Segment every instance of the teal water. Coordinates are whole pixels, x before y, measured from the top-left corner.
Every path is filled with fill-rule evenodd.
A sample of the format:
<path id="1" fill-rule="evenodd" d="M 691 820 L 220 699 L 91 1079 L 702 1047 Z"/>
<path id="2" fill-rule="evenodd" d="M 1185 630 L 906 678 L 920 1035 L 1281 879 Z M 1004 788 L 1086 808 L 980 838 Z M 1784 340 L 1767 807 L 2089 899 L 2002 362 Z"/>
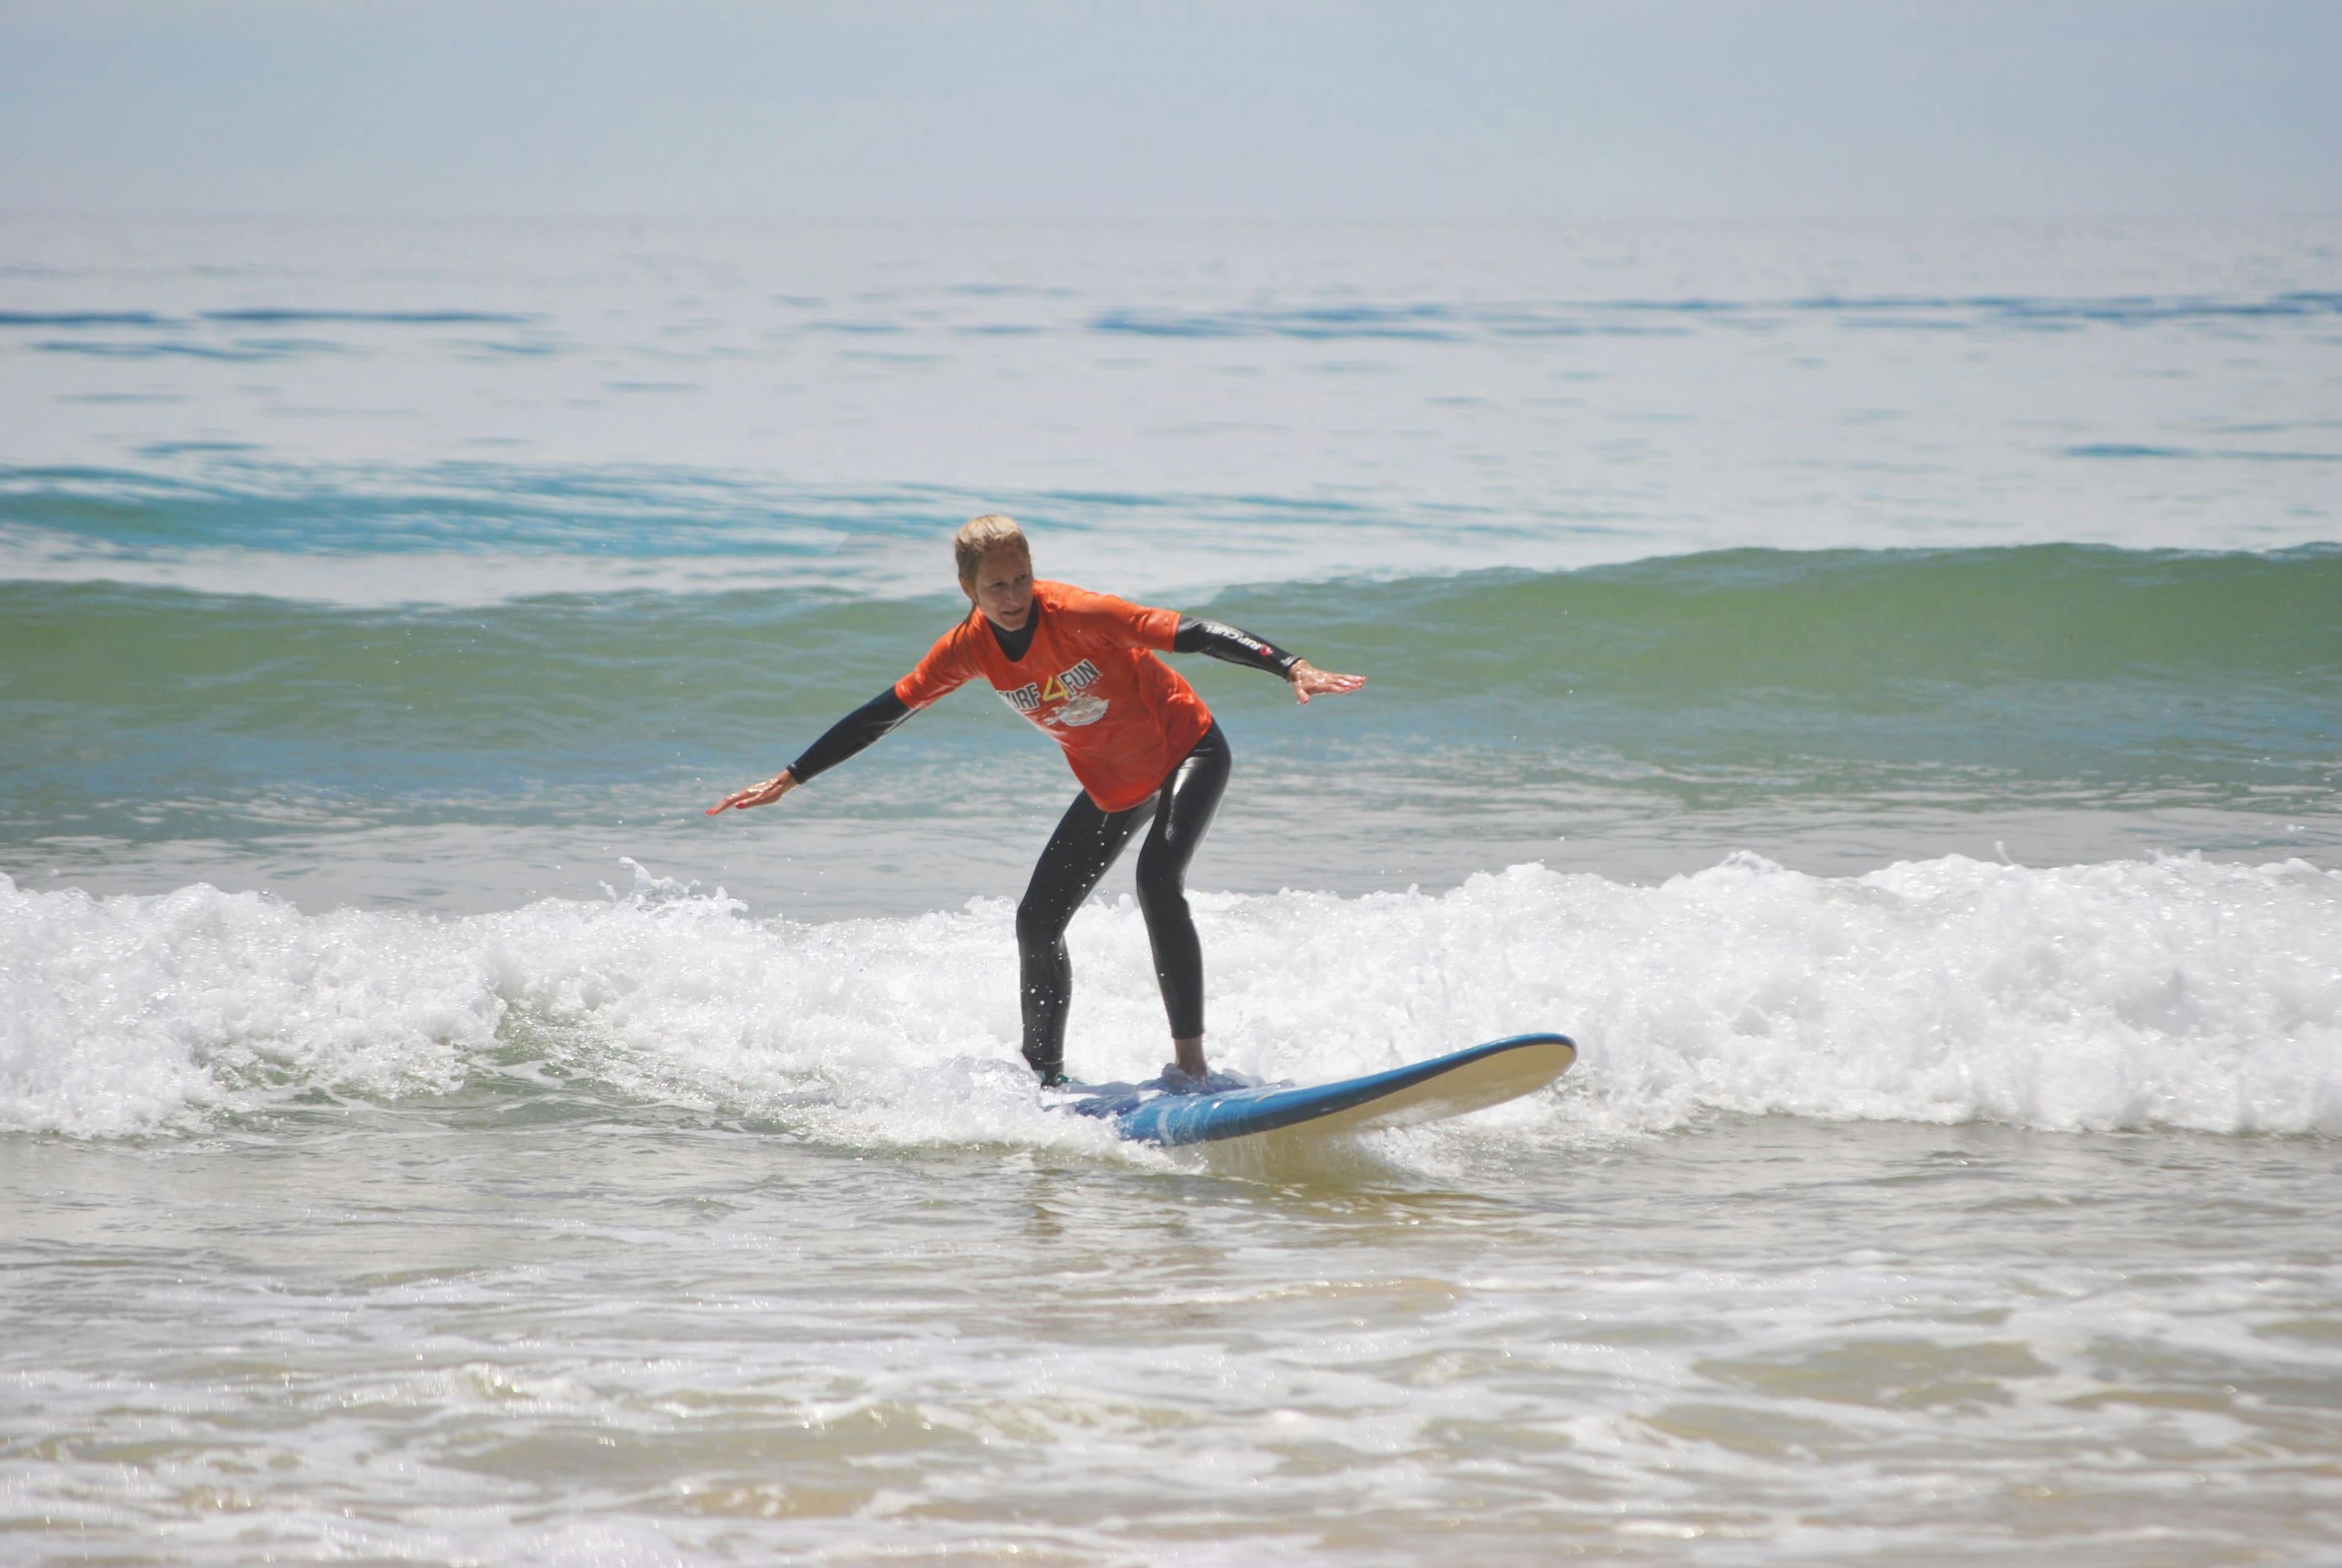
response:
<path id="1" fill-rule="evenodd" d="M 2065 226 L 698 228 L 11 219 L 0 223 L 0 1529 L 26 1560 L 1416 1562 L 1440 1551 L 1505 1562 L 2243 1563 L 2342 1553 L 2342 1269 L 2330 1174 L 2342 1120 L 2342 234 L 2330 223 Z M 1012 903 L 1073 785 L 1051 749 L 980 691 L 959 694 L 773 812 L 703 814 L 901 674 L 958 614 L 944 540 L 984 510 L 1022 518 L 1048 574 L 1235 622 L 1370 684 L 1306 708 L 1251 673 L 1182 660 L 1234 741 L 1236 779 L 1194 868 L 1216 1064 L 1271 1079 L 1331 1080 L 1534 1029 L 1569 1032 L 1583 1057 L 1556 1090 L 1441 1128 L 1172 1157 L 1046 1111 L 1017 1062 Z M 1091 1079 L 1151 1077 L 1166 1042 L 1126 870 L 1076 920 L 1072 1064 Z"/>
<path id="2" fill-rule="evenodd" d="M 1229 587 L 1179 605 L 1258 628 L 1373 683 L 1362 699 L 1296 712 L 1275 686 L 1196 659 L 1181 662 L 1235 736 L 1249 780 L 1214 840 L 1216 875 L 1240 891 L 1446 884 L 1510 856 L 1627 874 L 1696 868 L 1733 847 L 1816 871 L 1875 864 L 1884 846 L 2060 863 L 2149 852 L 2245 857 L 2331 852 L 2342 696 L 2342 554 L 2324 545 L 2253 555 L 2045 545 L 1983 550 L 1719 553 L 1569 572 Z M 734 779 L 770 773 L 849 707 L 892 682 L 960 612 L 948 598 L 871 599 L 810 590 L 536 595 L 483 606 L 368 608 L 113 583 L 0 586 L 0 705 L 13 734 L 5 819 L 26 876 L 157 892 L 195 874 L 318 903 L 354 894 L 478 909 L 533 893 L 591 894 L 622 853 L 791 914 L 906 912 L 1008 890 L 1002 869 L 1028 855 L 1066 796 L 1053 756 L 976 694 L 945 704 L 771 822 L 712 832 L 700 810 Z M 330 859 L 340 833 L 403 835 L 429 895 Z M 883 822 L 895 878 L 861 880 L 867 824 Z"/>

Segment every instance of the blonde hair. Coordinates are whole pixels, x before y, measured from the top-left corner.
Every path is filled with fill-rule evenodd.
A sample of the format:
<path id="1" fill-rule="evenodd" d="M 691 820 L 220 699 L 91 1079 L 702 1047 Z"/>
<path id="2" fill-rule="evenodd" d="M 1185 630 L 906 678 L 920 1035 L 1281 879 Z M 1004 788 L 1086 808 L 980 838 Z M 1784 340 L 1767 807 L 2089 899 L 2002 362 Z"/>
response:
<path id="1" fill-rule="evenodd" d="M 991 514 L 976 517 L 959 528 L 952 540 L 959 580 L 965 584 L 973 584 L 986 555 L 995 550 L 1012 546 L 1023 553 L 1029 566 L 1031 556 L 1029 544 L 1018 524 L 1006 514 Z"/>

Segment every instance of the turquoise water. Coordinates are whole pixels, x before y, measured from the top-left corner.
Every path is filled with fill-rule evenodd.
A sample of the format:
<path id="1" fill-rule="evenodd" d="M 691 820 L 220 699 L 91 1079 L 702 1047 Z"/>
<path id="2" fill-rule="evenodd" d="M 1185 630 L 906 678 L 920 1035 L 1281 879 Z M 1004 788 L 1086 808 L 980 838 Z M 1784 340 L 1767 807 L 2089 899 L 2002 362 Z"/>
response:
<path id="1" fill-rule="evenodd" d="M 1638 877 L 1696 869 L 1736 848 L 1820 872 L 1947 853 L 2050 864 L 2161 852 L 2247 858 L 2331 853 L 2342 661 L 2342 550 L 2315 544 L 2258 554 L 2043 545 L 1978 550 L 1720 552 L 1554 574 L 1498 569 L 1450 577 L 1235 586 L 1179 603 L 1273 634 L 1332 667 L 1369 673 L 1371 695 L 1296 713 L 1277 686 L 1198 660 L 1182 662 L 1229 728 L 1248 778 L 1214 836 L 1215 884 L 1240 891 L 1435 885 L 1523 860 Z M 944 705 L 771 822 L 709 827 L 699 808 L 742 779 L 770 773 L 842 713 L 890 683 L 960 611 L 943 595 L 876 599 L 809 589 L 543 594 L 480 605 L 354 606 L 107 582 L 0 585 L 0 694 L 18 742 L 4 816 L 25 881 L 155 892 L 195 876 L 323 904 L 355 898 L 478 911 L 536 894 L 593 895 L 622 854 L 787 914 L 904 914 L 1006 893 L 1070 792 L 1052 754 L 974 697 Z M 886 824 L 883 877 L 866 875 L 874 824 Z M 352 833 L 381 847 L 348 858 Z"/>
<path id="2" fill-rule="evenodd" d="M 852 1561 L 859 1553 L 1116 1562 L 1543 1560 L 2225 1563 L 2341 1553 L 2342 1263 L 2330 1172 L 2342 1119 L 2342 232 L 2330 224 L 1968 228 L 809 227 L 786 230 L 9 219 L 0 229 L 0 1174 L 8 1212 L 0 1523 L 37 1560 Z M 1233 739 L 1236 780 L 1193 872 L 1218 1065 L 1306 1083 L 1551 1027 L 1583 1055 L 1556 1092 L 1439 1129 L 1173 1158 L 1045 1112 L 1016 1061 L 1011 904 L 1072 785 L 1051 750 L 982 694 L 961 694 L 770 813 L 702 814 L 901 674 L 958 613 L 945 538 L 987 509 L 1025 521 L 1046 574 L 1232 621 L 1370 684 L 1305 709 L 1251 673 L 1182 660 Z M 1166 1054 L 1143 931 L 1120 872 L 1076 921 L 1072 1064 L 1096 1079 L 1151 1076 Z"/>

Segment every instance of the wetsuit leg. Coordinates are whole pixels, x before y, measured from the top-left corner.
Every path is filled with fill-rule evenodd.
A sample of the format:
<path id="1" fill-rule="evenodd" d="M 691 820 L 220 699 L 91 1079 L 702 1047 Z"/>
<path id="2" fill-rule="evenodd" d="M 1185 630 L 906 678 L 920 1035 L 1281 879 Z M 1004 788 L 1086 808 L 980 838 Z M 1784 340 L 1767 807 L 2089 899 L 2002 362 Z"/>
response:
<path id="1" fill-rule="evenodd" d="M 1063 1077 L 1063 1046 L 1071 987 L 1071 963 L 1062 937 L 1066 925 L 1156 804 L 1152 802 L 1120 813 L 1104 813 L 1085 794 L 1077 795 L 1064 815 L 1040 857 L 1016 916 L 1020 965 L 1024 1056 L 1046 1084 Z"/>
<path id="2" fill-rule="evenodd" d="M 1183 890 L 1186 868 L 1216 809 L 1230 774 L 1233 754 L 1216 722 L 1165 783 L 1157 795 L 1153 823 L 1141 849 L 1137 865 L 1137 897 L 1146 919 L 1156 967 L 1174 1040 L 1192 1039 L 1204 1034 L 1204 985 L 1200 944 Z"/>

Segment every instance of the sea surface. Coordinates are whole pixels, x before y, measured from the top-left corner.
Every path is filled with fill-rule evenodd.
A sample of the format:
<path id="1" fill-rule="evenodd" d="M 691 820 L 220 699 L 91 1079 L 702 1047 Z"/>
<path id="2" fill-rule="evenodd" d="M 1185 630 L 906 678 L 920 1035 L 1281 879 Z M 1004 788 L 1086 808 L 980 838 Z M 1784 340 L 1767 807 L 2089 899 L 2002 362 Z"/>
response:
<path id="1" fill-rule="evenodd" d="M 2342 1561 L 2342 221 L 2085 225 L 677 225 L 7 217 L 0 239 L 0 1561 L 699 1563 L 2227 1564 Z M 960 612 L 946 537 L 986 510 L 1024 521 L 1042 574 L 1236 623 L 1369 684 L 1305 706 L 1255 673 L 1182 659 L 1232 739 L 1236 780 L 1193 871 L 1216 1066 L 1305 1083 L 1381 1069 L 1530 1029 L 1572 1034 L 1582 1060 L 1553 1091 L 1431 1129 L 1166 1155 L 1051 1109 L 1017 1061 L 1013 904 L 1073 782 L 1027 724 L 971 689 L 770 811 L 704 815 L 903 673 Z M 1070 1067 L 1094 1080 L 1152 1077 L 1169 1048 L 1126 867 L 1075 921 Z"/>

